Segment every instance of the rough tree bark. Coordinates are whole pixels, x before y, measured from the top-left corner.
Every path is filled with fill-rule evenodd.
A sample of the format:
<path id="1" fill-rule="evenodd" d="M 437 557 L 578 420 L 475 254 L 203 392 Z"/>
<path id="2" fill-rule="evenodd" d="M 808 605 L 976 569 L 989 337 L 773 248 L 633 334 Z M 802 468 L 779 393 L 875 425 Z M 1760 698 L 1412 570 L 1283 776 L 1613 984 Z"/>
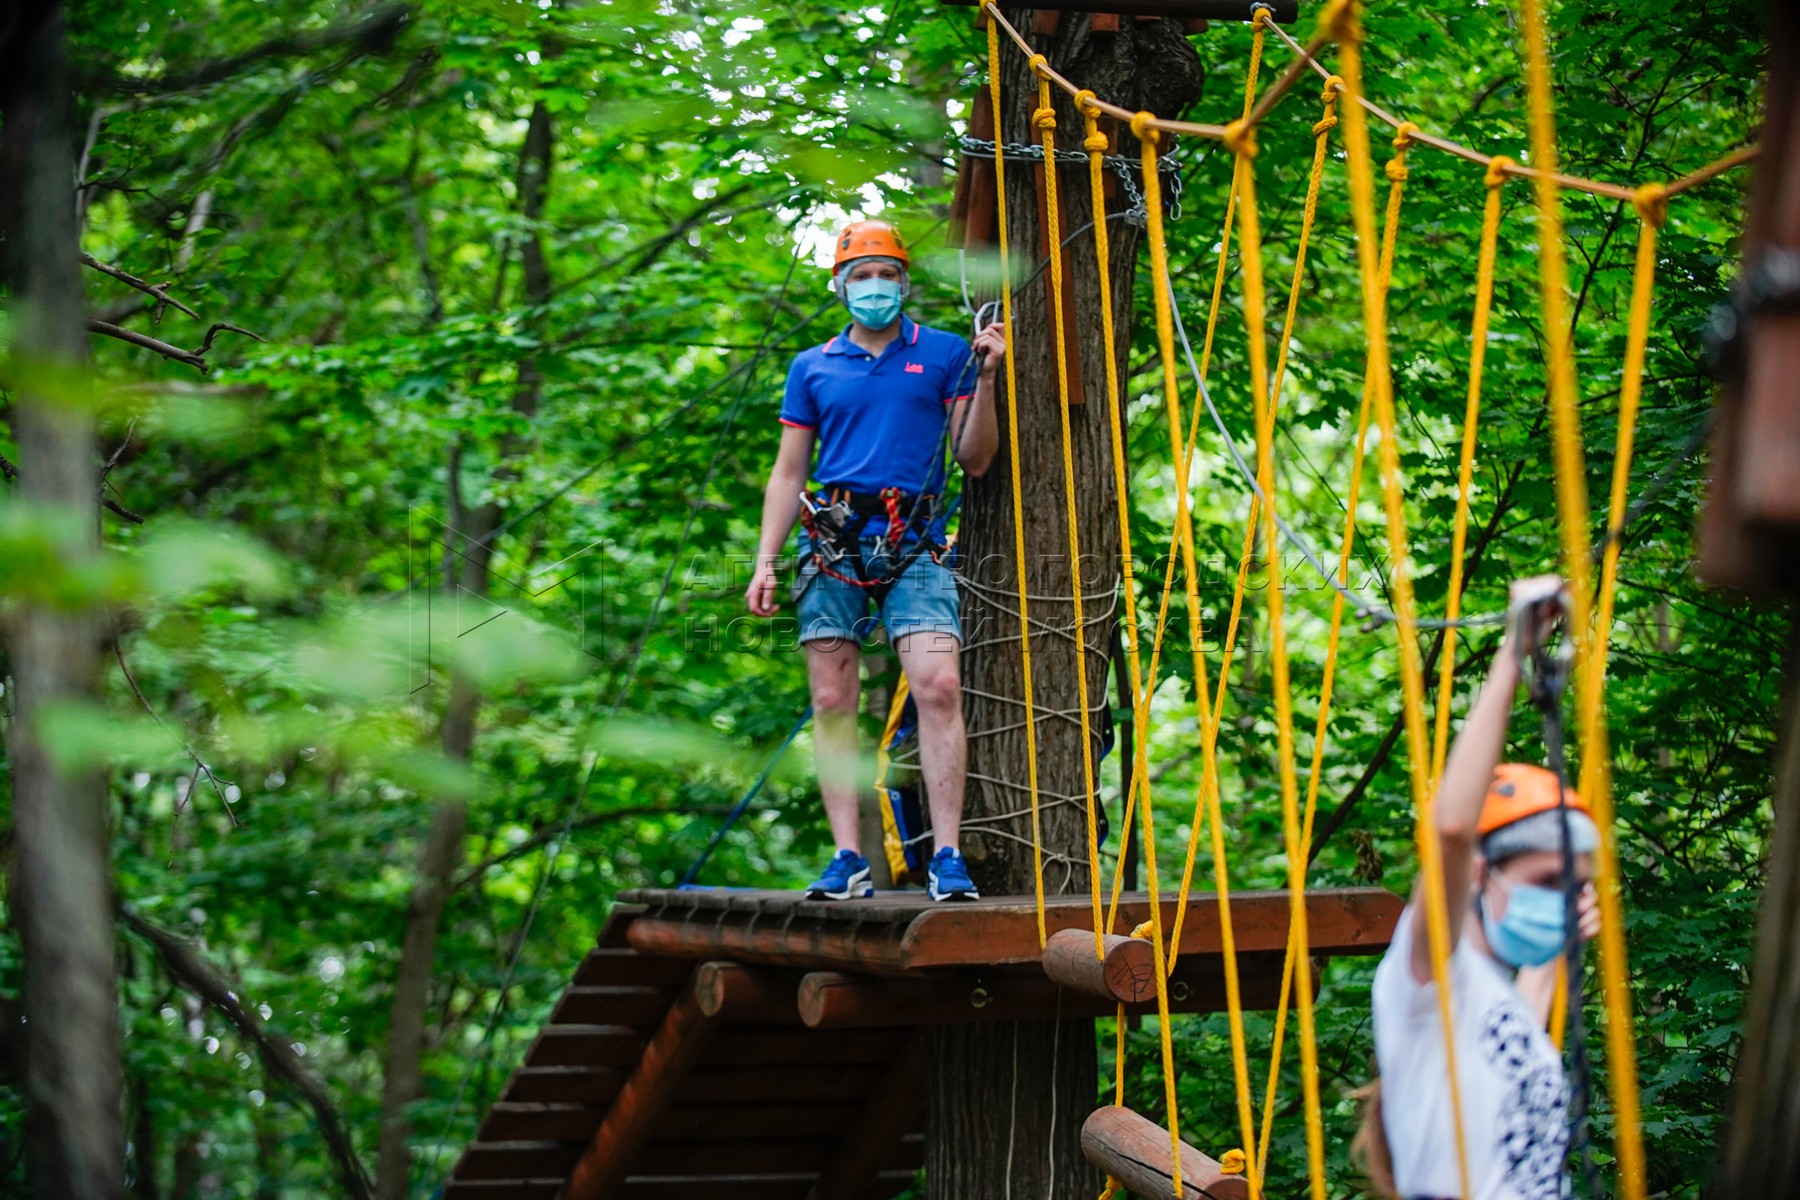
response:
<path id="1" fill-rule="evenodd" d="M 949 1025 L 934 1032 L 927 1165 L 929 1195 L 947 1200 L 996 1200 L 1013 1195 L 1092 1195 L 1101 1182 L 1080 1154 L 1079 1127 L 1096 1103 L 1097 1069 L 1091 1022 Z M 1054 353 L 1045 300 L 1048 272 L 1014 296 L 1018 413 L 1027 547 L 1024 574 L 1030 596 L 1040 806 L 1048 892 L 1084 891 L 1088 887 L 1083 767 L 1077 711 L 1077 680 Z M 1028 801 L 1020 651 L 1017 636 L 1011 466 L 1004 452 L 986 477 L 969 481 L 962 539 L 965 569 L 975 580 L 964 596 L 971 774 L 964 841 L 972 872 L 985 894 L 1029 895 L 1034 890 L 1029 818 Z M 1105 708 L 1119 552 L 1098 298 L 1098 269 L 1086 232 L 1070 245 L 1084 402 L 1070 411 L 1087 624 L 1080 657 L 1095 715 Z M 1204 74 L 1197 55 L 1175 21 L 1122 19 L 1118 32 L 1092 32 L 1086 15 L 1064 14 L 1056 34 L 1033 39 L 1062 74 L 1122 105 L 1178 116 L 1198 99 Z M 1023 277 L 1040 262 L 1037 182 L 1028 164 L 1009 162 L 1007 198 L 1014 275 Z M 1125 376 L 1139 230 L 1118 219 L 1108 223 L 1119 374 Z M 1008 45 L 1002 54 L 1003 142 L 1035 143 L 1036 82 L 1023 57 Z M 1084 167 L 1059 175 L 1065 237 L 1092 217 Z M 1079 149 L 1083 122 L 1065 97 L 1056 93 L 1059 145 Z M 1121 129 L 1118 152 L 1136 156 L 1137 144 Z M 1010 12 L 1012 23 L 1024 29 L 1030 15 Z"/>
<path id="2" fill-rule="evenodd" d="M 98 702 L 100 617 L 93 605 L 26 600 L 13 615 L 9 632 L 14 709 L 10 736 L 15 842 L 11 919 L 22 943 L 27 1164 L 33 1196 L 87 1200 L 122 1196 L 124 1177 L 122 1091 L 105 793 L 99 770 L 58 763 L 47 749 L 44 726 L 59 706 Z M 12 421 L 22 472 L 17 500 L 35 506 L 62 568 L 75 573 L 97 555 L 98 491 L 93 416 L 82 390 L 87 338 L 75 219 L 70 98 L 61 9 L 57 3 L 25 3 L 0 20 L 0 223 L 13 316 Z"/>
<path id="3" fill-rule="evenodd" d="M 419 1094 L 432 965 L 443 912 L 462 861 L 467 812 L 462 799 L 445 799 L 438 804 L 420 854 L 416 881 L 409 900 L 400 961 L 390 1013 L 377 1170 L 376 1200 L 402 1200 L 407 1195 L 411 1164 L 409 1107 Z M 500 448 L 488 498 L 477 507 L 464 507 L 460 489 L 461 454 L 453 450 L 449 467 L 445 570 L 446 590 L 487 597 L 496 535 L 505 509 L 496 487 L 517 472 L 518 461 L 531 447 L 530 435 L 509 436 Z M 539 312 L 551 297 L 551 282 L 542 239 L 537 230 L 547 198 L 552 165 L 553 129 L 547 106 L 540 100 L 532 110 L 521 152 L 518 179 L 519 208 L 527 229 L 520 242 L 523 301 Z M 473 747 L 479 696 L 465 675 L 452 671 L 441 736 L 444 755 L 456 762 L 467 762 Z M 534 353 L 519 362 L 511 406 L 527 429 L 537 416 L 542 388 L 542 372 Z"/>

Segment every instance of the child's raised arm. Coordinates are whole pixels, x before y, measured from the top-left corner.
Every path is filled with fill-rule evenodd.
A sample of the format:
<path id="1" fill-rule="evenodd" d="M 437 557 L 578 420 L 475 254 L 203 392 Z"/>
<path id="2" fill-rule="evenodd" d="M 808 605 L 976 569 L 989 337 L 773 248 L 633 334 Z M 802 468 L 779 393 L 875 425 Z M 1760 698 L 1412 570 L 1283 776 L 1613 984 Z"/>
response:
<path id="1" fill-rule="evenodd" d="M 1506 633 L 1471 712 L 1451 746 L 1433 806 L 1433 823 L 1439 840 L 1451 950 L 1456 946 L 1469 905 L 1478 824 L 1486 793 L 1503 752 L 1522 656 L 1532 653 L 1560 619 L 1563 584 L 1557 576 L 1547 575 L 1516 581 L 1511 585 Z M 1414 979 L 1422 985 L 1432 979 L 1430 943 L 1418 916 L 1423 911 L 1424 875 L 1414 889 L 1415 921 L 1411 960 Z"/>

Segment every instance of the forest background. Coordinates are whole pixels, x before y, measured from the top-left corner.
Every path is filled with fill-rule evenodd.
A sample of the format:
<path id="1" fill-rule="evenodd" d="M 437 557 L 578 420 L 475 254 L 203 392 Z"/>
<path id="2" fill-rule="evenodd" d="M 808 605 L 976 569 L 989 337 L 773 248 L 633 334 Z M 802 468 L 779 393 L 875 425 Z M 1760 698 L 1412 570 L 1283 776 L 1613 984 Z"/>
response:
<path id="1" fill-rule="evenodd" d="M 407 6 L 204 0 L 181 5 L 70 3 L 82 249 L 96 261 L 167 287 L 182 313 L 94 268 L 83 272 L 91 315 L 141 340 L 92 339 L 104 406 L 104 543 L 137 583 L 110 632 L 106 705 L 57 724 L 59 753 L 103 758 L 110 787 L 132 1186 L 137 1197 L 298 1197 L 337 1194 L 340 1168 L 297 1081 L 311 1078 L 388 1194 L 428 1195 L 444 1176 L 622 888 L 675 884 L 804 709 L 804 676 L 779 626 L 745 617 L 741 597 L 787 358 L 842 325 L 825 289 L 826 240 L 851 215 L 897 220 L 915 245 L 913 313 L 930 324 L 967 329 L 946 219 L 960 132 L 986 70 L 970 11 L 907 0 L 857 9 L 815 4 L 425 0 Z M 1665 480 L 1626 538 L 1608 694 L 1653 1191 L 1693 1196 L 1711 1166 L 1732 1068 L 1765 835 L 1784 619 L 1698 587 L 1690 563 L 1706 458 L 1689 454 L 1713 400 L 1699 330 L 1733 278 L 1743 173 L 1678 199 L 1664 233 L 1633 490 Z M 1620 183 L 1672 178 L 1754 139 L 1760 95 L 1756 13 L 1688 0 L 1568 0 L 1550 7 L 1564 169 Z M 1482 189 L 1480 167 L 1415 150 L 1393 284 L 1394 363 L 1422 603 L 1443 606 Z M 1480 549 L 1464 608 L 1492 610 L 1510 577 L 1554 568 L 1556 551 L 1529 189 L 1508 186 L 1472 525 Z M 1364 362 L 1342 158 L 1334 145 L 1304 286 L 1278 446 L 1291 518 L 1317 545 L 1334 545 Z M 1427 2 L 1368 11 L 1371 96 L 1430 131 L 1525 160 L 1524 99 L 1511 5 Z M 1409 888 L 1412 863 L 1393 633 L 1351 632 L 1339 671 L 1313 880 Z M 1610 473 L 1635 220 L 1628 203 L 1566 194 L 1590 493 Z M 1236 883 L 1279 887 L 1282 875 L 1266 625 L 1253 589 L 1232 675 L 1220 766 Z M 709 884 L 798 886 L 828 851 L 803 736 L 702 874 Z M 1137 556 L 1159 564 L 1175 506 L 1143 271 L 1128 396 Z M 1191 325 L 1205 315 L 1231 160 L 1211 143 L 1179 141 L 1183 212 L 1170 226 L 1176 285 Z M 1366 961 L 1326 972 L 1319 1035 L 1332 1147 L 1344 1147 L 1370 1063 Z M 1310 83 L 1264 126 L 1259 172 L 1272 279 L 1290 270 L 1317 110 Z M 1217 438 L 1202 432 L 1196 494 L 1209 630 L 1227 607 L 1247 500 Z M 1192 1017 L 1175 1027 L 1187 1138 L 1212 1149 L 1235 1145 L 1223 1020 Z M 1166 656 L 1151 758 L 1163 795 L 1192 797 L 1196 774 L 1186 656 Z M 1192 36 L 1210 76 L 1197 115 L 1223 121 L 1239 105 L 1249 28 L 1221 23 Z M 1251 421 L 1234 259 L 1210 381 L 1246 452 Z M 1329 593 L 1298 563 L 1289 564 L 1297 695 L 1316 690 Z M 260 1044 L 205 1000 L 162 934 L 185 938 L 269 1038 Z M 21 1103 L 0 1090 L 0 1195 L 21 1189 Z M 31 533 L 8 516 L 1 582 L 19 596 L 40 567 Z M 1156 1034 L 1133 1032 L 1130 1096 L 1157 1112 Z M 1374 490 L 1367 487 L 1359 586 L 1387 581 Z M 1273 1178 L 1303 1175 L 1302 1128 L 1277 1126 Z M 1494 644 L 1478 632 L 1464 641 L 1459 710 Z M 18 995 L 18 943 L 0 929 L 0 996 Z M 419 1023 L 422 1060 L 389 1047 L 395 1018 Z M 1512 753 L 1542 755 L 1533 720 L 1519 719 Z M 1189 832 L 1180 801 L 1159 809 L 1170 843 Z M 1339 1149 L 1331 1162 L 1336 1195 L 1359 1190 Z M 1106 763 L 1104 797 L 1117 825 L 1118 756 Z"/>

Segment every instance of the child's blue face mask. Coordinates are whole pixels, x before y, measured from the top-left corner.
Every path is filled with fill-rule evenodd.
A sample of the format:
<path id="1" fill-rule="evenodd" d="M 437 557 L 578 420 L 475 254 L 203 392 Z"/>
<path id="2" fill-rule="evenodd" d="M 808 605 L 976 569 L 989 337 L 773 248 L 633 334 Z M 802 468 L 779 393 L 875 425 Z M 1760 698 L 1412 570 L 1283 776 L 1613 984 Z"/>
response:
<path id="1" fill-rule="evenodd" d="M 844 286 L 844 302 L 854 320 L 868 329 L 877 330 L 887 329 L 899 317 L 904 296 L 900 282 L 876 277 L 851 281 Z"/>
<path id="2" fill-rule="evenodd" d="M 1485 902 L 1479 903 L 1483 928 L 1491 949 L 1498 958 L 1514 967 L 1537 966 L 1553 960 L 1565 947 L 1567 929 L 1564 897 L 1560 891 L 1535 885 L 1521 883 L 1511 885 L 1504 915 L 1496 921 Z"/>

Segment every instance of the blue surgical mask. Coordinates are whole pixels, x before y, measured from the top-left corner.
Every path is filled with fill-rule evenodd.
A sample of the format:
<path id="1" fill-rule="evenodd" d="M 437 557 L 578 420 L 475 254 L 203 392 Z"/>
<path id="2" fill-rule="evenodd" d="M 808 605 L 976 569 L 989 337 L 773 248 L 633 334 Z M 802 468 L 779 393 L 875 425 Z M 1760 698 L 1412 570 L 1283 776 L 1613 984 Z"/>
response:
<path id="1" fill-rule="evenodd" d="M 1511 885 L 1504 915 L 1496 921 L 1484 902 L 1480 906 L 1484 932 L 1494 955 L 1514 967 L 1537 966 L 1551 961 L 1565 948 L 1567 927 L 1564 896 L 1557 890 L 1529 884 Z"/>
<path id="2" fill-rule="evenodd" d="M 845 303 L 852 317 L 860 324 L 872 330 L 882 330 L 893 324 L 900 314 L 903 300 L 902 286 L 896 281 L 879 278 L 867 278 L 849 282 L 844 289 Z"/>

